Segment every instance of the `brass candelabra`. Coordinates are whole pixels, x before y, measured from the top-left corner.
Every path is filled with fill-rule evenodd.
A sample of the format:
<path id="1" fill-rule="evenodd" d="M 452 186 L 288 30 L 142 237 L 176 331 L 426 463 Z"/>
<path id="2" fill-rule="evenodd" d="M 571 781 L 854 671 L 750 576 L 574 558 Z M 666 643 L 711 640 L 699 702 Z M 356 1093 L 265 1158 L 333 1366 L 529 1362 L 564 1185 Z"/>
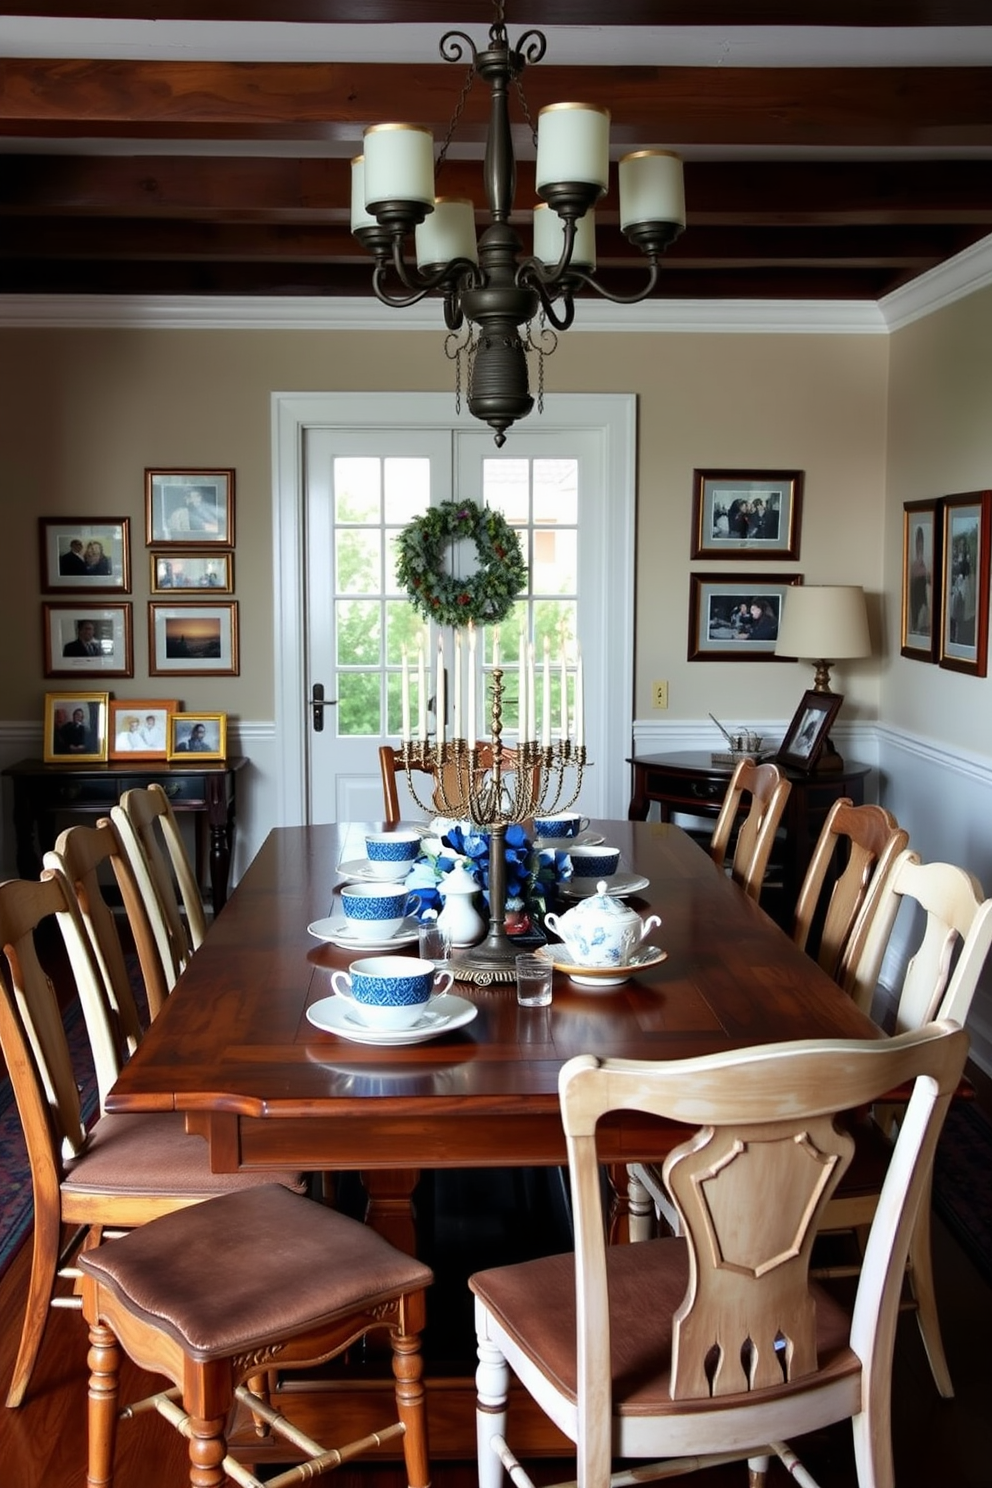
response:
<path id="1" fill-rule="evenodd" d="M 505 841 L 508 826 L 569 808 L 580 794 L 586 759 L 586 747 L 565 736 L 550 743 L 524 738 L 512 749 L 502 745 L 503 670 L 496 666 L 491 670 L 490 739 L 471 743 L 462 737 L 447 741 L 404 739 L 399 755 L 409 789 L 419 808 L 429 815 L 441 814 L 469 822 L 489 835 L 489 927 L 484 941 L 453 956 L 451 965 L 457 979 L 486 984 L 514 979 L 517 948 L 506 934 L 506 874 Z M 414 774 L 428 772 L 433 779 L 430 802 L 421 799 Z"/>

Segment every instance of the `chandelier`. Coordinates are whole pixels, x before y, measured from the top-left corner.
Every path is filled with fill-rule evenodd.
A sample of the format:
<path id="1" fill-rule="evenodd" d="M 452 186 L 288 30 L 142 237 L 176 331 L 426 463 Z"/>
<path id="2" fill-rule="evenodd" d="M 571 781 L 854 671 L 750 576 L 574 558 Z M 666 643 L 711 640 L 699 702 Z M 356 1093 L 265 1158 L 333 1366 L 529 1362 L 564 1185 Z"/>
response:
<path id="1" fill-rule="evenodd" d="M 489 84 L 491 97 L 484 166 L 489 222 L 476 242 L 473 202 L 435 196 L 434 136 L 423 126 L 384 122 L 364 129 L 364 153 L 352 162 L 351 231 L 374 257 L 373 290 L 380 302 L 396 308 L 412 305 L 431 294 L 443 296 L 444 318 L 454 349 L 447 352 L 459 363 L 467 352 L 467 401 L 471 414 L 493 427 L 497 447 L 504 445 L 506 428 L 531 412 L 535 402 L 529 391 L 527 351 L 538 352 L 543 377 L 543 358 L 574 320 L 574 297 L 585 287 L 616 304 L 634 304 L 649 296 L 657 282 L 660 256 L 684 229 L 685 217 L 681 159 L 667 150 L 648 149 L 627 154 L 619 160 L 620 224 L 625 237 L 643 252 L 650 268 L 641 290 L 625 297 L 611 293 L 596 280 L 593 206 L 608 188 L 610 111 L 581 103 L 554 104 L 540 110 L 535 132 L 519 80 L 526 65 L 540 62 L 547 48 L 544 33 L 531 29 L 511 48 L 498 0 L 486 50 L 479 50 L 464 32 L 448 31 L 438 44 L 442 60 L 458 62 L 470 55 L 468 75 L 436 163 L 442 166 L 465 102 L 477 76 Z M 537 151 L 533 254 L 523 257 L 521 241 L 511 225 L 516 171 L 509 120 L 509 84 L 515 82 Z M 414 264 L 407 255 L 410 233 L 414 234 Z M 531 323 L 540 315 L 540 339 L 535 339 Z M 400 287 L 389 289 L 394 275 Z"/>

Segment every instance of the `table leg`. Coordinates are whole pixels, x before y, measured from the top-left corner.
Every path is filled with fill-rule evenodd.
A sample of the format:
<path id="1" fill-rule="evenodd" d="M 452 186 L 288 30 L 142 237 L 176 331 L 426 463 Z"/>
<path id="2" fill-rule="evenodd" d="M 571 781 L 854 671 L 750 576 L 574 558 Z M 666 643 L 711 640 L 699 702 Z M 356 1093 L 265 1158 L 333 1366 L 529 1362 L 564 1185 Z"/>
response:
<path id="1" fill-rule="evenodd" d="M 635 766 L 633 790 L 628 809 L 628 820 L 647 820 L 650 804 L 646 788 L 647 784 L 646 771 Z"/>
<path id="2" fill-rule="evenodd" d="M 228 803 L 226 775 L 219 773 L 207 779 L 207 817 L 210 833 L 209 867 L 213 910 L 215 916 L 226 903 L 227 897 L 234 828 L 234 807 L 233 796 Z"/>
<path id="3" fill-rule="evenodd" d="M 401 1251 L 410 1255 L 417 1255 L 416 1224 L 412 1196 L 420 1176 L 420 1170 L 395 1170 L 378 1169 L 362 1171 L 360 1175 L 367 1197 L 365 1221 Z"/>

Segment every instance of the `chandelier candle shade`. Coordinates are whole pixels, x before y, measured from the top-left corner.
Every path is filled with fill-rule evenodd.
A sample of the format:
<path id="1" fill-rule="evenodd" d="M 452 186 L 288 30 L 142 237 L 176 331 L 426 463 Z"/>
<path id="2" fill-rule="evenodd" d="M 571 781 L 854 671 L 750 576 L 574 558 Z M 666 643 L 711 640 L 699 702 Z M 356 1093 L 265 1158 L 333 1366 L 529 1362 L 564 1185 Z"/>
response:
<path id="1" fill-rule="evenodd" d="M 635 304 L 650 295 L 658 283 L 660 257 L 686 225 L 681 160 L 666 150 L 639 150 L 619 162 L 621 231 L 648 259 L 647 280 L 636 293 L 620 297 L 598 283 L 592 207 L 608 191 L 610 114 L 606 109 L 578 102 L 555 103 L 540 110 L 536 132 L 522 103 L 536 153 L 536 190 L 542 204 L 534 209 L 533 253 L 527 257 L 511 222 L 517 173 L 509 118 L 509 88 L 514 82 L 523 102 L 520 79 L 525 67 L 542 61 L 547 40 L 539 30 L 529 30 L 511 47 L 504 23 L 504 5 L 497 0 L 487 46 L 480 51 L 464 32 L 448 31 L 439 42 L 443 61 L 470 61 L 467 79 L 435 165 L 431 132 L 419 125 L 380 123 L 365 129 L 363 155 L 352 162 L 351 231 L 374 257 L 373 290 L 380 302 L 400 309 L 433 294 L 441 297 L 460 399 L 462 359 L 468 366 L 468 410 L 494 430 L 497 446 L 504 445 L 506 429 L 532 411 L 526 352 L 538 354 L 543 392 L 543 358 L 554 349 L 556 331 L 568 330 L 574 319 L 574 296 L 585 288 L 617 304 Z M 435 174 L 443 165 L 466 99 L 478 76 L 491 88 L 483 175 L 489 218 L 477 242 L 472 202 L 436 195 Z M 408 258 L 408 239 L 414 235 L 415 264 Z M 540 315 L 541 327 L 536 340 L 530 325 Z"/>
<path id="2" fill-rule="evenodd" d="M 451 961 L 456 978 L 485 984 L 513 980 L 517 948 L 506 934 L 506 835 L 508 826 L 566 811 L 579 796 L 586 760 L 583 738 L 583 662 L 576 649 L 572 707 L 569 711 L 568 664 L 563 637 L 559 661 L 562 692 L 560 734 L 552 738 L 550 688 L 553 671 L 549 641 L 543 642 L 540 738 L 537 729 L 535 650 L 520 631 L 518 736 L 512 764 L 508 767 L 502 741 L 504 685 L 499 629 L 494 630 L 489 670 L 482 670 L 476 626 L 469 623 L 465 648 L 456 634 L 450 658 L 439 637 L 435 672 L 436 730 L 432 740 L 426 730 L 427 661 L 423 640 L 418 647 L 419 737 L 411 738 L 410 660 L 404 652 L 401 671 L 403 737 L 398 757 L 411 795 L 421 810 L 468 822 L 489 835 L 489 927 L 484 943 L 461 952 Z M 476 698 L 485 695 L 489 684 L 488 739 L 477 743 Z M 450 659 L 453 669 L 454 729 L 450 741 L 446 732 L 447 666 Z M 422 801 L 416 777 L 426 770 L 431 774 L 433 795 Z M 462 696 L 467 702 L 463 720 Z"/>

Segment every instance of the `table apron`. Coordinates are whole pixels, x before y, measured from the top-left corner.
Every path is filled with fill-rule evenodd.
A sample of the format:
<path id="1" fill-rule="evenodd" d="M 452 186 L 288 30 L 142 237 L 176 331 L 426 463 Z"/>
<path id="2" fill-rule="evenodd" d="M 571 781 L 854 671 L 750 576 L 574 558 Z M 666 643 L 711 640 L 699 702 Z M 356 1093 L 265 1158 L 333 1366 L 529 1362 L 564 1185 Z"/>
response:
<path id="1" fill-rule="evenodd" d="M 328 1171 L 416 1168 L 555 1166 L 568 1162 L 559 1112 L 514 1115 L 459 1112 L 456 1120 L 440 1115 L 436 1120 L 414 1115 L 408 1122 L 391 1115 L 309 1115 L 301 1118 L 245 1117 L 232 1112 L 187 1111 L 186 1129 L 209 1140 L 212 1169 L 217 1172 L 252 1171 L 286 1166 Z M 662 1159 L 687 1132 L 624 1112 L 601 1124 L 598 1147 L 603 1163 Z"/>

